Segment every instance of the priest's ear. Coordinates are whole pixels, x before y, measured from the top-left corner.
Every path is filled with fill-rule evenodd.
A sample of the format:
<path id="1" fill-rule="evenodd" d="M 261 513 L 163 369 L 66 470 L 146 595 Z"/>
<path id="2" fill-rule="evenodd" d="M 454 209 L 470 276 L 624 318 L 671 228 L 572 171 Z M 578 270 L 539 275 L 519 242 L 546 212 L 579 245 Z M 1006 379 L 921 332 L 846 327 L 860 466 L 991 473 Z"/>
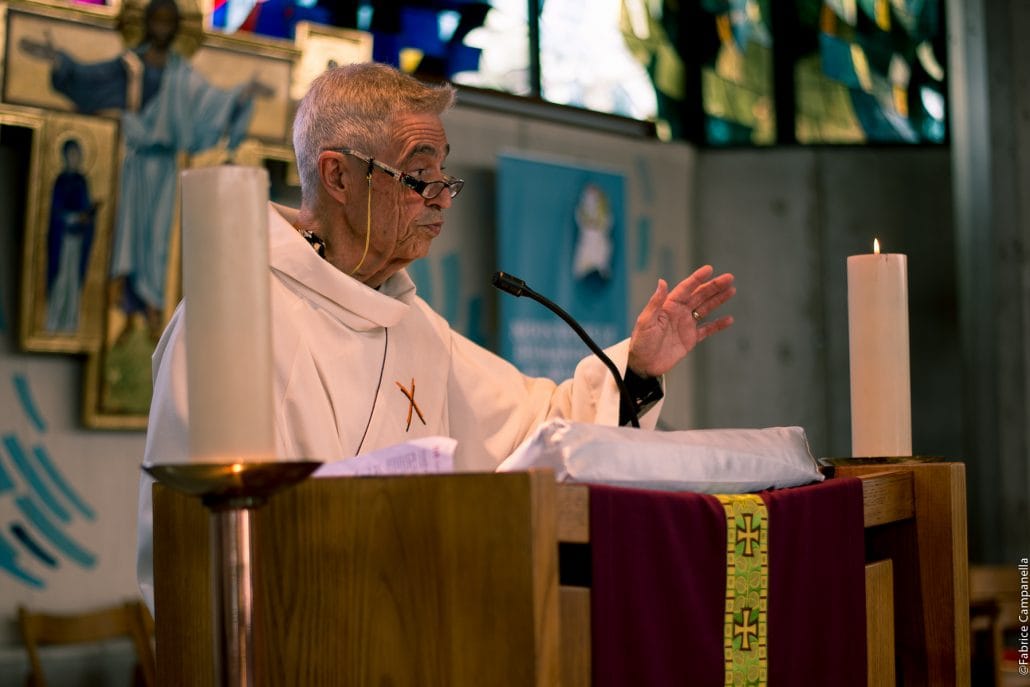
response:
<path id="1" fill-rule="evenodd" d="M 347 199 L 347 194 L 351 181 L 352 174 L 347 165 L 346 159 L 342 154 L 335 151 L 322 151 L 317 160 L 320 181 L 324 193 L 330 196 L 339 203 L 344 203 Z"/>

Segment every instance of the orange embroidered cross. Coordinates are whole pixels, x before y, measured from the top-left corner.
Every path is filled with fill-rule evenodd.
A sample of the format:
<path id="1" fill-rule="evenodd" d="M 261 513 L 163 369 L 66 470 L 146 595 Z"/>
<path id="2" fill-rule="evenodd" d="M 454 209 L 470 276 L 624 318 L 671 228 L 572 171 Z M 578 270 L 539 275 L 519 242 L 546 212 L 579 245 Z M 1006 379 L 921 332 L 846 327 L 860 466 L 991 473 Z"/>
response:
<path id="1" fill-rule="evenodd" d="M 424 426 L 426 422 L 420 409 L 414 398 L 415 390 L 415 381 L 412 377 L 410 391 L 402 385 L 399 381 L 394 381 L 399 389 L 409 401 L 405 432 L 409 431 L 412 420 L 412 412 L 414 411 Z"/>

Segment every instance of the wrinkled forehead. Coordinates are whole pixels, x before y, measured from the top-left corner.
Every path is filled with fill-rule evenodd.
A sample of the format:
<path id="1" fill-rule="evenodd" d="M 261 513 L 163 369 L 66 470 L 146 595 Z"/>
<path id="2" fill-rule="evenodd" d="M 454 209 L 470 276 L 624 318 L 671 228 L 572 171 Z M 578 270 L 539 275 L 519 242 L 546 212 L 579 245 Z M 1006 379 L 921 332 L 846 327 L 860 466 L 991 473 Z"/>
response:
<path id="1" fill-rule="evenodd" d="M 434 114 L 415 114 L 407 113 L 394 116 L 388 124 L 389 138 L 390 142 L 385 153 L 398 163 L 410 162 L 415 159 L 425 159 L 441 161 L 446 158 L 450 150 L 445 130 L 439 116 Z"/>

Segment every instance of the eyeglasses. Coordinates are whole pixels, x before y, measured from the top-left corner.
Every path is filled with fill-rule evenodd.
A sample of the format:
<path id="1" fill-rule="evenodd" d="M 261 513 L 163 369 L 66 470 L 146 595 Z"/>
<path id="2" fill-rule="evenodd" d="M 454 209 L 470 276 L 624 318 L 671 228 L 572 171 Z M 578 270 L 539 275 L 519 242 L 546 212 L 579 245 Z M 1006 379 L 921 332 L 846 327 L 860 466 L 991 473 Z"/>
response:
<path id="1" fill-rule="evenodd" d="M 379 169 L 428 200 L 434 199 L 446 189 L 452 199 L 462 191 L 465 181 L 445 174 L 442 180 L 428 181 L 422 180 L 379 161 L 363 153 L 345 147 L 343 148 L 330 148 L 326 150 L 352 156 L 368 164 L 370 174 L 373 167 Z"/>

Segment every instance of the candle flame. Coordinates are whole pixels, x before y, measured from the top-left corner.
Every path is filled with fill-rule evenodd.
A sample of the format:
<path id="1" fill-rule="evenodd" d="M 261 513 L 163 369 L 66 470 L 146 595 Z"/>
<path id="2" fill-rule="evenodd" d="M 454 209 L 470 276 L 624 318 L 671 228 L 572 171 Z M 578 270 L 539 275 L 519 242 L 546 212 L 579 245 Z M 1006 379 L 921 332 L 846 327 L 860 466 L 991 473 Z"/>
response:
<path id="1" fill-rule="evenodd" d="M 874 242 L 873 246 L 874 254 L 879 254 L 880 252 L 880 246 L 879 242 L 877 238 L 874 238 Z"/>

